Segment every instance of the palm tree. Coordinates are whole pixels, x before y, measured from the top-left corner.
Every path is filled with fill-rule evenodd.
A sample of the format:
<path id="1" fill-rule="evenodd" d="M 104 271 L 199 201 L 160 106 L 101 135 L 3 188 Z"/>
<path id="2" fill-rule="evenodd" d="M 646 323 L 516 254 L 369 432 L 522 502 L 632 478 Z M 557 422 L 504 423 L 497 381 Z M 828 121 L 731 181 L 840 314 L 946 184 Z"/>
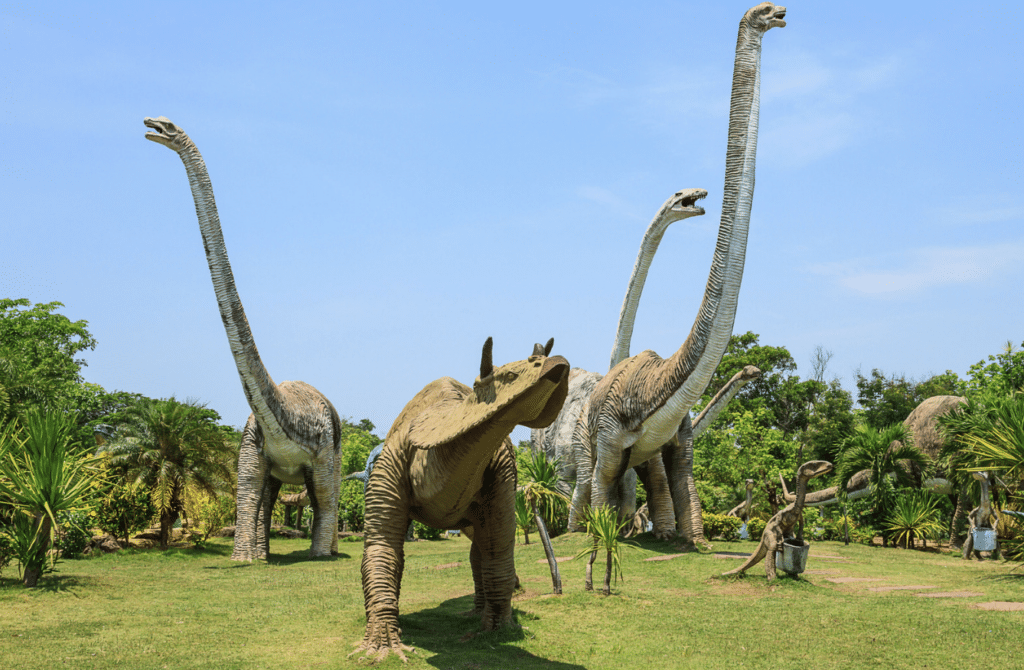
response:
<path id="1" fill-rule="evenodd" d="M 558 595 L 562 593 L 560 574 L 544 519 L 539 510 L 540 506 L 545 507 L 550 518 L 553 514 L 556 504 L 569 502 L 567 498 L 558 488 L 559 478 L 558 474 L 559 468 L 558 460 L 549 460 L 543 450 L 529 453 L 520 463 L 523 482 L 519 487 L 526 504 L 532 512 L 544 548 L 552 578 L 553 593 Z"/>
<path id="2" fill-rule="evenodd" d="M 996 471 L 1006 482 L 1024 482 L 1024 391 L 1018 391 L 1009 395 L 994 399 L 987 411 L 988 423 L 963 436 L 962 440 L 968 451 L 968 455 L 973 462 L 967 471 Z"/>
<path id="3" fill-rule="evenodd" d="M 631 521 L 631 519 L 620 520 L 616 508 L 603 505 L 589 510 L 587 514 L 587 532 L 593 539 L 593 548 L 580 551 L 577 558 L 590 554 L 586 570 L 585 590 L 593 591 L 592 568 L 599 550 L 603 549 L 606 553 L 606 570 L 604 584 L 604 595 L 611 595 L 611 582 L 614 572 L 616 579 L 624 579 L 621 569 L 620 548 L 625 547 L 632 547 L 636 545 L 619 540 L 619 536 Z"/>
<path id="4" fill-rule="evenodd" d="M 232 475 L 228 464 L 235 454 L 215 420 L 216 414 L 200 403 L 190 400 L 181 403 L 172 397 L 164 400 L 146 400 L 122 412 L 117 418 L 121 424 L 114 439 L 102 448 L 111 455 L 110 462 L 111 467 L 124 467 L 131 477 L 149 487 L 160 516 L 160 547 L 167 550 L 172 528 L 184 510 L 187 488 L 193 486 L 212 495 L 230 488 Z"/>
<path id="5" fill-rule="evenodd" d="M 939 499 L 925 492 L 919 491 L 910 491 L 899 497 L 887 518 L 885 528 L 893 534 L 894 543 L 898 546 L 902 543 L 906 548 L 914 548 L 914 540 L 918 537 L 926 537 L 932 534 L 942 532 L 943 528 L 938 519 L 939 511 L 937 507 Z"/>
<path id="6" fill-rule="evenodd" d="M 36 586 L 40 575 L 45 571 L 52 533 L 58 524 L 57 516 L 64 512 L 84 511 L 104 484 L 99 460 L 89 454 L 89 449 L 75 446 L 76 418 L 71 412 L 35 408 L 29 410 L 21 417 L 20 426 L 13 419 L 0 427 L 0 497 L 4 498 L 16 509 L 15 538 L 19 548 L 19 559 L 24 567 L 23 582 L 26 587 Z"/>
<path id="7" fill-rule="evenodd" d="M 884 521 L 896 504 L 898 487 L 914 486 L 914 465 L 922 472 L 930 466 L 929 459 L 914 446 L 909 430 L 902 424 L 897 423 L 877 431 L 865 425 L 858 426 L 854 433 L 847 441 L 836 469 L 841 491 L 845 491 L 851 479 L 860 472 L 866 470 L 870 471 L 869 482 L 872 490 L 873 514 L 876 521 Z M 883 531 L 883 544 L 888 544 L 888 531 Z"/>

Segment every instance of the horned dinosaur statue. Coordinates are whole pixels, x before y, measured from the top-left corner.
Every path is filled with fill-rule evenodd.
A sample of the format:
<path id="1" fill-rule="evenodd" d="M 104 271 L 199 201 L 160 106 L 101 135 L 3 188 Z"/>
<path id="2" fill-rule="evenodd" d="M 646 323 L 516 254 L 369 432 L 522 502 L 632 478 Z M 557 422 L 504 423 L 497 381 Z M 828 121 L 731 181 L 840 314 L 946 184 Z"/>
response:
<path id="1" fill-rule="evenodd" d="M 572 504 L 581 510 L 585 504 L 621 506 L 620 481 L 625 470 L 636 467 L 648 493 L 655 535 L 665 539 L 678 532 L 693 543 L 705 544 L 696 489 L 687 485 L 688 450 L 692 454 L 692 427 L 688 417 L 690 409 L 704 391 L 727 346 L 733 326 L 744 263 L 754 185 L 759 104 L 761 40 L 766 30 L 786 25 L 784 8 L 765 2 L 747 11 L 740 23 L 737 42 L 726 161 L 726 174 L 720 229 L 706 290 L 696 321 L 681 348 L 666 360 L 649 350 L 618 363 L 596 386 L 573 431 L 573 450 L 577 457 L 577 485 Z"/>
<path id="2" fill-rule="evenodd" d="M 723 573 L 723 575 L 741 574 L 764 559 L 768 582 L 776 578 L 775 552 L 781 549 L 784 541 L 792 536 L 792 532 L 802 515 L 807 485 L 810 479 L 832 472 L 833 465 L 826 461 L 810 461 L 800 466 L 797 473 L 797 491 L 795 501 L 778 512 L 767 522 L 760 541 L 755 551 L 739 568 Z"/>
<path id="3" fill-rule="evenodd" d="M 371 474 L 366 492 L 365 535 L 362 576 L 367 623 L 365 634 L 355 652 L 379 660 L 393 652 L 403 659 L 411 648 L 401 643 L 398 621 L 399 590 L 404 563 L 403 540 L 409 518 L 435 528 L 464 530 L 471 541 L 470 561 L 474 583 L 474 606 L 480 612 L 484 631 L 512 623 L 511 599 L 516 579 L 514 562 L 516 465 L 509 434 L 517 424 L 533 428 L 547 425 L 554 419 L 566 398 L 569 364 L 562 356 L 550 356 L 553 339 L 544 348 L 537 344 L 530 358 L 495 368 L 492 363 L 492 338 L 488 338 L 483 348 L 480 373 L 472 388 L 446 377 L 430 383 L 407 404 L 393 424 Z"/>
<path id="4" fill-rule="evenodd" d="M 235 285 L 224 242 L 210 178 L 199 150 L 186 133 L 165 117 L 145 118 L 144 124 L 151 129 L 144 137 L 176 152 L 184 163 L 191 189 L 219 309 L 246 398 L 252 411 L 243 431 L 238 464 L 237 520 L 232 560 L 249 561 L 267 556 L 271 511 L 282 483 L 305 484 L 314 510 L 310 557 L 337 554 L 337 514 L 340 480 L 340 456 L 341 422 L 338 413 L 326 397 L 310 385 L 300 381 L 285 381 L 276 385 L 261 361 Z"/>
<path id="5" fill-rule="evenodd" d="M 968 515 L 970 530 L 964 543 L 962 555 L 965 560 L 969 560 L 972 554 L 981 561 L 980 551 L 974 549 L 974 530 L 979 529 L 995 530 L 999 520 L 999 516 L 992 505 L 990 499 L 990 478 L 988 472 L 973 472 L 972 476 L 980 483 L 980 501 L 979 506 L 973 509 Z M 997 537 L 995 549 L 991 553 L 992 559 L 998 559 L 1000 552 Z"/>

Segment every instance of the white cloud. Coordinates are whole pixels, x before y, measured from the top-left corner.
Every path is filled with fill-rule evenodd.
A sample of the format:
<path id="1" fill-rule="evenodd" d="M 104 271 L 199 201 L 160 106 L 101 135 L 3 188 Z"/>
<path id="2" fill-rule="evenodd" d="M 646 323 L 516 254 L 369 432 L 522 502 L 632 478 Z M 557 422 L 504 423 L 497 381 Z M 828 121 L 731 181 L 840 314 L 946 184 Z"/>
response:
<path id="1" fill-rule="evenodd" d="M 1007 269 L 1018 269 L 1024 261 L 1024 243 L 1017 242 L 984 246 L 941 248 L 932 247 L 909 251 L 900 262 L 893 257 L 853 260 L 839 263 L 817 264 L 809 268 L 810 272 L 834 278 L 839 285 L 861 295 L 886 298 L 906 297 L 937 286 L 973 283 L 995 277 Z M 884 261 L 892 263 L 891 267 L 880 267 Z"/>

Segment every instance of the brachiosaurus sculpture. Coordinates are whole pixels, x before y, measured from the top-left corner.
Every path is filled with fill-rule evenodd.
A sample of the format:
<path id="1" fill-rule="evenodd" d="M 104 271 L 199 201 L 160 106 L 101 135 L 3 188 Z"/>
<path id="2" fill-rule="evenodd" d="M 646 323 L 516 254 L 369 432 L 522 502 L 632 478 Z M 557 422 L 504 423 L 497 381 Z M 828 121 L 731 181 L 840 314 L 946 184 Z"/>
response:
<path id="1" fill-rule="evenodd" d="M 267 556 L 271 511 L 282 483 L 305 484 L 314 511 L 310 557 L 323 556 L 337 552 L 337 514 L 340 480 L 340 451 L 341 423 L 338 413 L 326 397 L 310 385 L 300 381 L 285 381 L 276 385 L 262 363 L 236 289 L 223 238 L 210 178 L 200 152 L 187 134 L 165 117 L 145 118 L 144 124 L 151 129 L 144 137 L 176 152 L 184 163 L 192 193 L 218 305 L 246 397 L 252 411 L 243 431 L 238 464 L 237 520 L 232 560 L 250 561 Z"/>
<path id="2" fill-rule="evenodd" d="M 399 591 L 403 568 L 403 540 L 410 518 L 439 529 L 463 529 L 471 539 L 470 561 L 474 583 L 474 606 L 481 614 L 483 630 L 491 630 L 512 622 L 511 600 L 516 579 L 514 556 L 516 465 L 509 434 L 517 424 L 532 428 L 548 425 L 558 413 L 566 397 L 569 363 L 561 356 L 549 357 L 553 339 L 544 348 L 537 344 L 530 358 L 495 368 L 492 363 L 492 341 L 489 337 L 483 348 L 480 374 L 472 388 L 446 377 L 430 383 L 407 404 L 391 428 L 370 475 L 366 492 L 365 539 L 361 571 L 367 620 L 366 632 L 356 651 L 379 661 L 394 651 L 402 659 L 411 648 L 401 643 L 398 622 Z"/>
<path id="3" fill-rule="evenodd" d="M 993 507 L 990 500 L 990 480 L 988 472 L 973 472 L 972 476 L 980 483 L 980 501 L 979 506 L 973 509 L 968 515 L 970 528 L 963 546 L 962 555 L 965 560 L 969 560 L 973 554 L 977 559 L 981 560 L 980 551 L 974 550 L 974 530 L 979 529 L 996 530 L 1000 517 Z M 999 559 L 999 548 L 997 539 L 995 548 L 990 555 L 994 559 Z"/>
<path id="4" fill-rule="evenodd" d="M 648 350 L 618 363 L 597 385 L 573 432 L 573 450 L 578 456 L 578 483 L 572 503 L 580 510 L 584 504 L 619 506 L 618 485 L 626 469 L 644 465 L 639 474 L 645 481 L 656 537 L 668 538 L 677 531 L 702 544 L 703 535 L 699 517 L 699 502 L 694 488 L 686 485 L 687 449 L 693 442 L 687 413 L 703 392 L 724 353 L 732 332 L 743 269 L 754 185 L 760 80 L 760 53 L 763 34 L 773 27 L 785 26 L 785 8 L 765 2 L 747 11 L 739 25 L 731 101 L 724 195 L 719 235 L 707 287 L 697 319 L 681 348 L 667 360 Z"/>
<path id="5" fill-rule="evenodd" d="M 833 465 L 826 461 L 810 461 L 800 466 L 797 473 L 797 485 L 796 500 L 778 512 L 767 522 L 757 549 L 740 567 L 722 574 L 727 575 L 743 573 L 764 559 L 768 582 L 776 578 L 775 552 L 781 549 L 784 541 L 791 536 L 793 530 L 802 515 L 808 480 L 832 471 Z"/>

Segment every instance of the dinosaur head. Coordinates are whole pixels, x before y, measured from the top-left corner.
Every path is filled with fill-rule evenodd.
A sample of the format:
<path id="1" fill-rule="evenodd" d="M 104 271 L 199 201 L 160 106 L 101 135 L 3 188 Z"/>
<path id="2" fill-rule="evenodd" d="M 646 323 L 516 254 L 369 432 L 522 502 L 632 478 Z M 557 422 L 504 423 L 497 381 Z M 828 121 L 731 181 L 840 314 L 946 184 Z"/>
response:
<path id="1" fill-rule="evenodd" d="M 550 339 L 546 345 L 535 344 L 533 352 L 529 358 L 494 368 L 491 357 L 492 338 L 488 338 L 483 347 L 480 376 L 474 381 L 474 394 L 476 402 L 514 416 L 517 424 L 532 428 L 546 427 L 555 419 L 567 396 L 569 364 L 563 356 L 550 356 L 554 340 Z"/>
<path id="2" fill-rule="evenodd" d="M 751 365 L 746 365 L 741 371 L 741 379 L 746 381 L 750 381 L 759 378 L 762 374 L 760 369 L 755 366 Z"/>
<path id="3" fill-rule="evenodd" d="M 807 462 L 800 466 L 797 475 L 799 479 L 808 480 L 828 473 L 833 470 L 833 464 L 827 461 L 819 460 Z"/>
<path id="4" fill-rule="evenodd" d="M 743 21 L 753 29 L 761 33 L 763 33 L 774 27 L 786 27 L 786 21 L 784 20 L 786 13 L 786 8 L 777 6 L 770 2 L 764 2 L 747 11 L 744 17 Z"/>
<path id="5" fill-rule="evenodd" d="M 704 214 L 706 210 L 695 203 L 707 196 L 707 191 L 703 189 L 685 189 L 676 193 L 662 206 L 666 216 L 672 221 L 676 221 L 695 216 L 700 216 Z"/>
<path id="6" fill-rule="evenodd" d="M 177 152 L 185 148 L 188 141 L 188 135 L 167 118 L 162 116 L 155 118 L 145 117 L 144 124 L 153 130 L 145 134 L 145 138 L 163 145 Z"/>
<path id="7" fill-rule="evenodd" d="M 746 479 L 745 482 L 747 491 L 752 491 L 754 487 L 755 481 L 756 480 L 750 479 Z"/>
<path id="8" fill-rule="evenodd" d="M 988 473 L 983 471 L 973 472 L 972 473 L 973 478 L 980 482 L 989 482 L 989 477 Z"/>

